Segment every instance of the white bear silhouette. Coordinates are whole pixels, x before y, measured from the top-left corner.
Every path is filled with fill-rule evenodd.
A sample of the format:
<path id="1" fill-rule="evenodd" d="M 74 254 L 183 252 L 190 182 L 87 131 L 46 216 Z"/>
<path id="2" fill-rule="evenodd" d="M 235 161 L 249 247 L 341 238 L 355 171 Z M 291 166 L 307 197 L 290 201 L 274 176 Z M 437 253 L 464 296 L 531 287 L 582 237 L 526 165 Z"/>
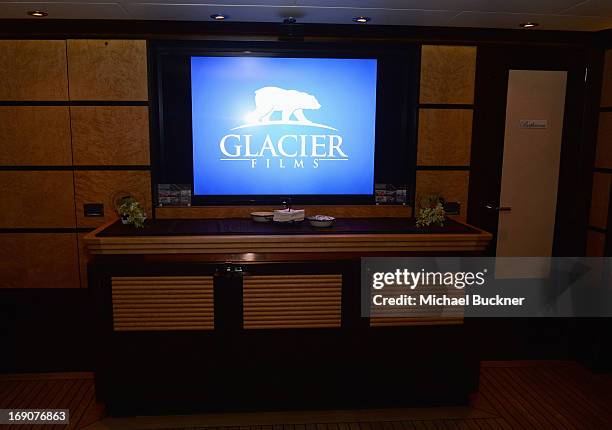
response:
<path id="1" fill-rule="evenodd" d="M 248 119 L 252 122 L 269 123 L 274 112 L 278 111 L 282 111 L 282 122 L 289 122 L 292 115 L 295 117 L 297 123 L 308 124 L 312 123 L 304 114 L 303 109 L 310 109 L 315 110 L 320 108 L 321 106 L 315 96 L 295 90 L 288 90 L 277 87 L 264 87 L 255 91 L 255 101 L 256 109 L 248 115 Z"/>

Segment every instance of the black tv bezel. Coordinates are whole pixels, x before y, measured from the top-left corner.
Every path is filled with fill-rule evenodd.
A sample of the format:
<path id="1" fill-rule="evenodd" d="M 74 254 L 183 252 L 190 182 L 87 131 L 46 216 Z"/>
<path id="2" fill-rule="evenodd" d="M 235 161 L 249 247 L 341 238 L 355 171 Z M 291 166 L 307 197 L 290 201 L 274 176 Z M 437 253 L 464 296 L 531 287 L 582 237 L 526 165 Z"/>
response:
<path id="1" fill-rule="evenodd" d="M 376 130 L 379 126 L 380 96 L 381 89 L 380 68 L 380 59 L 385 55 L 396 53 L 401 54 L 406 62 L 409 76 L 405 79 L 408 84 L 402 94 L 404 98 L 402 116 L 405 145 L 413 150 L 407 151 L 407 163 L 404 184 L 409 185 L 406 205 L 412 205 L 414 200 L 414 183 L 416 176 L 416 117 L 418 109 L 418 47 L 414 45 L 389 45 L 385 46 L 365 44 L 357 48 L 353 45 L 330 43 L 284 42 L 229 42 L 207 41 L 149 41 L 149 69 L 151 73 L 150 93 L 152 102 L 151 117 L 152 153 L 154 202 L 157 207 L 157 179 L 163 168 L 167 146 L 164 134 L 164 104 L 163 77 L 161 68 L 163 55 L 168 55 L 185 57 L 200 56 L 230 56 L 234 57 L 247 56 L 294 58 L 336 58 L 377 59 L 377 89 Z M 290 200 L 293 204 L 316 205 L 374 205 L 377 179 L 377 155 L 379 151 L 378 130 L 375 135 L 374 174 L 374 181 L 372 185 L 373 194 L 286 194 L 264 195 L 193 195 L 194 185 L 193 163 L 191 163 L 191 206 L 256 205 L 277 205 L 284 201 Z M 188 110 L 191 124 L 191 95 L 189 91 Z M 191 135 L 190 149 L 193 147 Z M 186 77 L 191 82 L 190 74 Z M 193 132 L 190 126 L 189 135 Z"/>

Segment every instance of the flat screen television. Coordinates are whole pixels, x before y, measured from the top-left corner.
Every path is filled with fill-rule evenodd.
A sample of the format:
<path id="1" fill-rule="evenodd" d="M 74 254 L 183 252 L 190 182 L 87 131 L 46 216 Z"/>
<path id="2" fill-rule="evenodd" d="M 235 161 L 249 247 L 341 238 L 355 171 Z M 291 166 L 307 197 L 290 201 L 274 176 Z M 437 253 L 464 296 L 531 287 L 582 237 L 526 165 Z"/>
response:
<path id="1" fill-rule="evenodd" d="M 380 183 L 411 187 L 414 182 L 414 128 L 416 108 L 415 72 L 416 56 L 412 49 L 373 52 L 364 48 L 358 51 L 301 44 L 297 47 L 280 44 L 216 44 L 160 42 L 151 46 L 155 76 L 154 99 L 157 116 L 153 119 L 159 130 L 154 155 L 154 180 L 158 183 L 191 184 L 194 204 L 277 204 L 290 197 L 294 203 L 315 204 L 374 204 L 375 184 Z"/>

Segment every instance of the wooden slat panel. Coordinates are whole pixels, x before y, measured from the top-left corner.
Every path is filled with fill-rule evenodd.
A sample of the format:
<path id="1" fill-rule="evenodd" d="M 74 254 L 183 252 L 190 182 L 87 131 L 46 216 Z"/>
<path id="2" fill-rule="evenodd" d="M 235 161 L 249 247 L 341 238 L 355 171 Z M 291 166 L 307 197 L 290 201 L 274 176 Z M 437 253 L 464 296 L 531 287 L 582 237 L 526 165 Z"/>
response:
<path id="1" fill-rule="evenodd" d="M 71 228 L 75 226 L 73 175 L 71 171 L 0 171 L 0 209 L 0 228 L 56 227 Z"/>
<path id="2" fill-rule="evenodd" d="M 586 257 L 603 257 L 605 253 L 605 248 L 606 234 L 600 232 L 589 230 L 587 234 Z"/>
<path id="3" fill-rule="evenodd" d="M 208 207 L 184 207 L 182 208 L 164 207 L 156 209 L 156 216 L 159 218 L 227 218 L 250 218 L 250 213 L 258 211 L 271 211 L 280 208 L 277 206 L 212 206 Z M 340 218 L 384 217 L 408 217 L 412 216 L 412 212 L 411 207 L 405 206 L 387 206 L 381 205 L 377 206 L 373 205 L 364 206 L 360 205 L 340 205 L 336 206 L 300 206 L 300 208 L 304 208 L 307 216 L 319 214 L 324 214 Z"/>
<path id="4" fill-rule="evenodd" d="M 595 166 L 601 168 L 612 168 L 612 112 L 600 112 L 598 134 Z"/>
<path id="5" fill-rule="evenodd" d="M 465 221 L 467 212 L 469 177 L 469 171 L 417 171 L 416 195 L 417 211 L 422 197 L 429 194 L 439 194 L 444 197 L 446 201 L 453 202 L 455 201 L 461 203 L 461 214 L 455 218 L 461 221 Z"/>
<path id="6" fill-rule="evenodd" d="M 595 172 L 593 176 L 593 183 L 590 212 L 589 221 L 589 225 L 605 229 L 607 228 L 610 191 L 612 180 L 612 174 Z"/>
<path id="7" fill-rule="evenodd" d="M 602 87 L 601 100 L 601 107 L 612 107 L 612 50 L 607 50 L 605 54 L 605 63 L 604 67 Z"/>
<path id="8" fill-rule="evenodd" d="M 75 171 L 75 178 L 77 222 L 79 227 L 96 227 L 117 217 L 114 207 L 113 199 L 128 195 L 134 196 L 147 211 L 149 218 L 151 214 L 151 197 L 150 172 L 146 171 Z M 104 217 L 84 217 L 83 208 L 84 203 L 104 203 Z"/>
<path id="9" fill-rule="evenodd" d="M 427 285 L 422 283 L 413 291 L 407 291 L 404 285 L 396 285 L 386 286 L 382 294 L 387 298 L 399 298 L 406 294 L 411 295 L 416 299 L 416 304 L 403 306 L 399 305 L 383 307 L 372 305 L 370 309 L 370 326 L 399 326 L 422 325 L 454 325 L 463 323 L 464 311 L 464 306 L 460 305 L 437 306 L 431 305 L 420 305 L 420 297 L 430 295 L 444 295 L 450 298 L 460 299 L 465 297 L 465 291 L 449 286 L 434 284 Z M 370 296 L 381 294 L 381 291 L 372 290 Z"/>
<path id="10" fill-rule="evenodd" d="M 34 100 L 39 101 L 68 100 L 68 92 L 66 56 L 66 42 L 62 40 L 0 40 L 0 100 L 11 101 L 23 101 Z"/>
<path id="11" fill-rule="evenodd" d="M 72 138 L 75 165 L 146 165 L 150 164 L 149 149 L 149 138 L 148 107 L 140 106 L 76 106 L 71 108 Z"/>
<path id="12" fill-rule="evenodd" d="M 472 104 L 474 100 L 476 58 L 477 48 L 468 46 L 440 46 L 424 45 L 422 48 L 420 86 L 420 103 L 447 104 Z"/>
<path id="13" fill-rule="evenodd" d="M 146 41 L 142 40 L 68 40 L 67 44 L 70 91 L 71 100 L 81 100 L 144 101 L 148 100 L 147 67 Z"/>
<path id="14" fill-rule="evenodd" d="M 470 164 L 470 160 L 472 133 L 472 110 L 464 109 L 420 109 L 419 116 L 418 147 L 417 164 L 423 166 L 431 165 L 464 166 Z"/>
<path id="15" fill-rule="evenodd" d="M 68 107 L 26 106 L 2 106 L 0 110 L 0 165 L 70 165 L 72 161 L 70 134 L 70 119 Z"/>
<path id="16" fill-rule="evenodd" d="M 79 288 L 79 271 L 77 255 L 77 241 L 75 233 L 6 233 L 0 235 L 1 244 L 0 249 L 0 288 Z"/>
<path id="17" fill-rule="evenodd" d="M 213 276 L 178 277 L 140 277 L 136 278 L 122 277 L 112 277 L 113 321 L 115 331 L 206 330 L 214 330 Z M 159 289 L 166 287 L 166 292 Z"/>
<path id="18" fill-rule="evenodd" d="M 259 276 L 243 277 L 243 323 L 245 329 L 251 329 L 272 328 L 276 329 L 289 328 L 338 328 L 341 324 L 341 305 L 342 275 L 267 275 Z"/>

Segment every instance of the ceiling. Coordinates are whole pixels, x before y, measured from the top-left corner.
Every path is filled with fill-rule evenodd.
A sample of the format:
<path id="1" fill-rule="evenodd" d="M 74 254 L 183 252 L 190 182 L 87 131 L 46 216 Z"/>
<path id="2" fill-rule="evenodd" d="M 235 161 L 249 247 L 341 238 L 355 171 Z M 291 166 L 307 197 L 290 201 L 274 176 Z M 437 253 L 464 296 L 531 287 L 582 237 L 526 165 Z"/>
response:
<path id="1" fill-rule="evenodd" d="M 94 0 L 51 0 L 35 2 L 22 0 L 6 1 L 0 0 L 0 19 L 27 19 L 26 11 L 41 10 L 48 12 L 48 17 L 30 19 L 106 19 L 210 21 L 210 15 L 217 13 L 227 14 L 232 22 L 279 22 L 285 17 L 294 16 L 299 23 L 317 23 L 367 25 L 393 25 L 503 28 L 516 29 L 521 22 L 536 21 L 541 25 L 535 30 L 554 30 L 597 31 L 612 28 L 612 0 L 262 0 Z M 371 17 L 371 24 L 353 24 L 352 18 L 361 15 Z"/>

